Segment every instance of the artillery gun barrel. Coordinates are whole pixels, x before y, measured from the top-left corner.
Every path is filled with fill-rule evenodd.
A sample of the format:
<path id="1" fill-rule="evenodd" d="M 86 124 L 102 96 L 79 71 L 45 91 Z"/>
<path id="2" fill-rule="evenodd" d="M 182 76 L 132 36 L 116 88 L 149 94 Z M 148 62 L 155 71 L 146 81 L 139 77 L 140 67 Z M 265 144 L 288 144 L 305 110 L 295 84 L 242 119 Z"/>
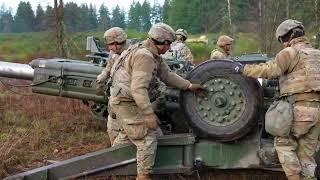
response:
<path id="1" fill-rule="evenodd" d="M 23 64 L 7 62 L 0 61 L 0 77 L 5 77 L 19 79 L 29 80 L 33 80 L 34 74 L 34 69 L 30 66 L 27 64 Z"/>

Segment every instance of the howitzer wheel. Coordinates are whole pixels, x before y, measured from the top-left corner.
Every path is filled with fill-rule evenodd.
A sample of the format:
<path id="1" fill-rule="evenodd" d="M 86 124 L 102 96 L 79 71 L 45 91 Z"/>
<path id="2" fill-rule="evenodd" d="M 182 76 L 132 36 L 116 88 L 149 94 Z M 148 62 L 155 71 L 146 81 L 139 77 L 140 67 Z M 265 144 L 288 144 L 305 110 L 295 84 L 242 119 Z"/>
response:
<path id="1" fill-rule="evenodd" d="M 262 88 L 256 80 L 242 76 L 242 75 L 233 73 L 233 61 L 227 60 L 211 60 L 201 64 L 191 71 L 187 78 L 192 82 L 200 83 L 208 90 L 208 95 L 204 97 L 197 96 L 193 93 L 188 91 L 182 92 L 181 97 L 181 101 L 183 109 L 187 115 L 190 125 L 198 136 L 203 137 L 209 137 L 219 141 L 232 141 L 238 139 L 248 133 L 257 122 L 258 120 L 260 110 L 263 105 L 263 99 Z"/>

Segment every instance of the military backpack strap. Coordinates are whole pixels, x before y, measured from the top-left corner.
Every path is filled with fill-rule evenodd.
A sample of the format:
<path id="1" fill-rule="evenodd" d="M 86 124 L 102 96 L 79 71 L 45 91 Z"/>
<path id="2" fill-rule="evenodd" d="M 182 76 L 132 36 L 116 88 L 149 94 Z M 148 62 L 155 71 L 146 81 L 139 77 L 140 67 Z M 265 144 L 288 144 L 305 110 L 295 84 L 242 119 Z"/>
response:
<path id="1" fill-rule="evenodd" d="M 116 65 L 115 64 L 115 68 L 113 72 L 112 73 L 111 75 L 110 73 L 111 81 L 112 82 L 113 77 L 116 71 L 117 71 L 121 68 L 120 67 L 124 65 L 124 62 L 128 55 L 132 53 L 132 52 L 136 50 L 144 47 L 142 43 L 138 43 L 138 44 L 132 46 L 127 49 L 119 58 L 120 58 Z"/>

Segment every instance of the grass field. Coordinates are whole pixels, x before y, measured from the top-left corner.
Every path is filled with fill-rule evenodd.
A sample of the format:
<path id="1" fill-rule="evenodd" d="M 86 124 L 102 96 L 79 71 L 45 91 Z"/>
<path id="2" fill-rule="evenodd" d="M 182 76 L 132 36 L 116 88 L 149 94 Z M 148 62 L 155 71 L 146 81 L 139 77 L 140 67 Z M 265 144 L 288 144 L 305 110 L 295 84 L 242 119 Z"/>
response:
<path id="1" fill-rule="evenodd" d="M 41 32 L 39 33 L 0 33 L 0 60 L 8 61 L 13 62 L 20 62 L 25 63 L 30 61 L 36 58 L 45 58 L 56 57 L 55 49 L 54 40 L 52 33 L 46 32 Z M 76 59 L 85 59 L 84 57 L 88 52 L 85 50 L 86 46 L 86 36 L 93 36 L 101 38 L 103 36 L 103 32 L 87 32 L 85 33 L 73 33 L 68 35 L 66 43 L 68 48 L 69 58 Z M 257 37 L 251 34 L 241 33 L 237 34 L 235 39 L 234 54 L 236 56 L 249 53 L 259 52 L 259 48 L 257 40 Z M 188 43 L 188 47 L 189 46 L 197 62 L 201 62 L 208 59 L 211 51 L 215 48 L 215 43 L 219 34 L 212 33 L 206 34 L 209 44 L 199 43 Z M 143 39 L 147 38 L 147 34 L 130 31 L 128 34 L 128 38 L 136 38 Z M 204 34 L 198 34 L 196 35 L 191 35 L 190 38 L 197 38 Z"/>

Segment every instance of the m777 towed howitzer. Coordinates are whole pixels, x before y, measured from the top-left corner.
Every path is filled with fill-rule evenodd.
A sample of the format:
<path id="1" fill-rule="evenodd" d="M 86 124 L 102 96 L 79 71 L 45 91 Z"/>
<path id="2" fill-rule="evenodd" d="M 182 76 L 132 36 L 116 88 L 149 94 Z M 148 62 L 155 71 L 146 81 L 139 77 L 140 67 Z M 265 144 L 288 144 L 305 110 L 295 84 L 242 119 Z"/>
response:
<path id="1" fill-rule="evenodd" d="M 274 96 L 277 89 L 277 84 L 270 81 L 264 81 L 261 86 L 256 80 L 250 79 L 237 74 L 230 73 L 234 61 L 226 60 L 209 60 L 193 68 L 183 62 L 170 60 L 168 63 L 170 68 L 193 82 L 201 83 L 208 91 L 208 96 L 200 97 L 190 92 L 182 91 L 167 87 L 163 109 L 157 113 L 162 123 L 161 127 L 166 136 L 159 138 L 159 143 L 154 171 L 155 174 L 191 174 L 196 171 L 204 178 L 209 175 L 215 176 L 217 170 L 227 170 L 225 177 L 240 169 L 246 171 L 248 175 L 242 173 L 238 176 L 253 179 L 284 179 L 283 173 L 273 173 L 281 170 L 272 143 L 272 137 L 264 131 L 264 114 L 266 109 Z M 35 60 L 28 65 L 9 63 L 0 63 L 0 76 L 32 80 L 32 92 L 37 93 L 74 98 L 95 102 L 100 105 L 106 104 L 107 97 L 95 95 L 95 82 L 97 75 L 103 70 L 101 59 L 107 61 L 108 55 L 101 56 L 99 48 L 97 52 L 87 57 L 94 59 L 90 62 L 63 59 Z M 132 144 L 125 144 L 80 156 L 12 176 L 5 179 L 48 179 L 91 178 L 105 176 L 121 176 L 132 175 L 136 173 L 135 155 L 136 149 Z M 238 59 L 244 63 L 250 63 L 265 62 L 267 58 L 261 55 L 247 55 Z M 96 41 L 90 41 L 91 49 L 96 46 Z M 263 176 L 256 175 L 259 169 Z M 254 168 L 254 175 L 249 173 Z"/>

